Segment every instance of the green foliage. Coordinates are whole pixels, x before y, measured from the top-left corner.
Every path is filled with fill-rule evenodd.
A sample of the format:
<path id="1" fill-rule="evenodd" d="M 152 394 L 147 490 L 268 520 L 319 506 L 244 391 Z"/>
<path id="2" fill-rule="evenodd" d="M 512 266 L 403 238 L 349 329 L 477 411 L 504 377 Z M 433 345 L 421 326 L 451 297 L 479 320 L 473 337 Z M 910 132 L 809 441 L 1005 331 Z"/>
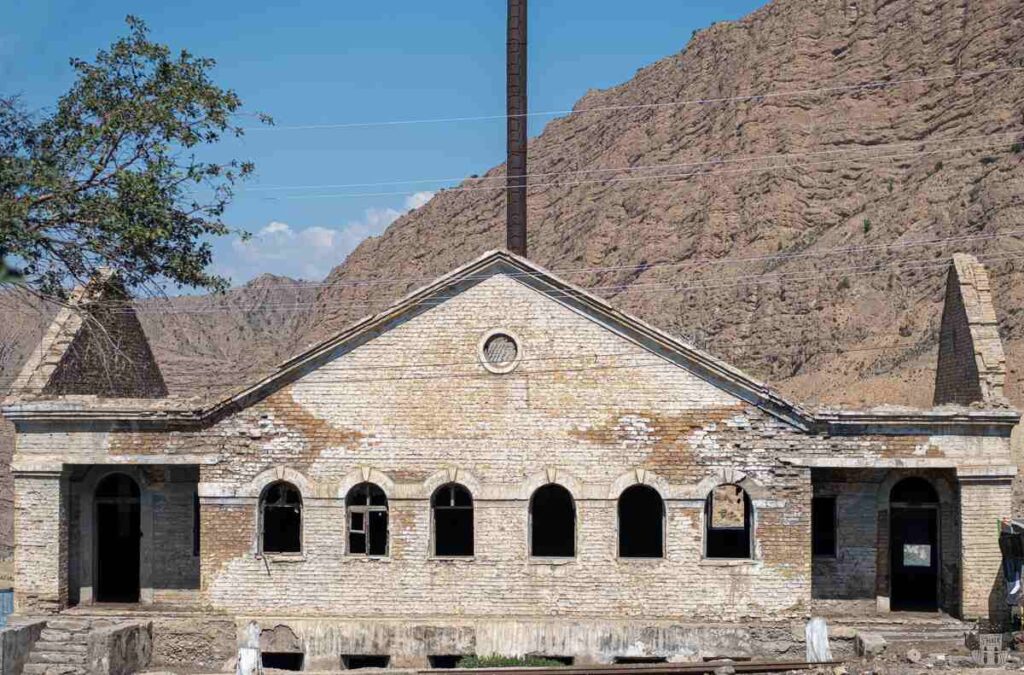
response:
<path id="1" fill-rule="evenodd" d="M 457 664 L 457 668 L 506 668 L 529 667 L 559 667 L 564 666 L 563 662 L 536 656 L 516 657 L 498 656 L 500 655 L 480 656 L 473 655 L 461 658 Z"/>
<path id="2" fill-rule="evenodd" d="M 993 163 L 997 161 L 996 157 L 989 156 L 985 156 L 979 160 L 982 165 L 986 166 Z"/>
<path id="3" fill-rule="evenodd" d="M 865 234 L 871 233 L 872 225 L 871 220 L 866 217 L 863 221 L 863 230 Z"/>
<path id="4" fill-rule="evenodd" d="M 887 182 L 887 189 L 889 194 L 892 194 L 894 190 L 894 182 L 892 178 L 889 178 Z"/>
<path id="5" fill-rule="evenodd" d="M 221 219 L 237 181 L 250 176 L 254 168 L 249 161 L 206 162 L 195 156 L 225 135 L 241 136 L 243 130 L 232 121 L 243 104 L 233 91 L 220 88 L 209 77 L 215 62 L 183 51 L 174 55 L 167 47 L 150 41 L 145 23 L 132 16 L 127 17 L 128 33 L 97 54 L 93 62 L 71 59 L 76 79 L 51 112 L 32 116 L 13 98 L 0 98 L 0 263 L 17 268 L 27 285 L 42 293 L 63 296 L 71 283 L 86 281 L 100 267 L 113 267 L 129 287 L 138 288 L 162 279 L 180 285 L 222 290 L 228 281 L 205 271 L 212 259 L 209 238 L 233 232 Z"/>
<path id="6" fill-rule="evenodd" d="M 839 283 L 838 282 L 837 290 L 842 291 L 848 290 L 852 286 L 848 278 L 849 277 L 843 277 Z"/>
<path id="7" fill-rule="evenodd" d="M 1024 144 L 1019 142 L 1015 142 L 1011 147 L 1011 151 L 1018 154 L 1024 151 Z"/>

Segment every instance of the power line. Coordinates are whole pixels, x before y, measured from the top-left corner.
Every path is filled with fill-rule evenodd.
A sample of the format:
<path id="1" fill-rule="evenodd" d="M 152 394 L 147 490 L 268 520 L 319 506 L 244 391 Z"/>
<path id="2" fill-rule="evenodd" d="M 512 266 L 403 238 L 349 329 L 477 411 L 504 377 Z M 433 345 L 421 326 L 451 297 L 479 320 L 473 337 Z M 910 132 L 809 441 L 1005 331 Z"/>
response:
<path id="1" fill-rule="evenodd" d="M 789 163 L 757 168 L 693 171 L 650 176 L 615 177 L 528 184 L 527 188 L 533 190 L 541 188 L 567 187 L 591 184 L 602 184 L 635 183 L 668 180 L 681 180 L 696 177 L 714 177 L 725 175 L 752 173 L 763 173 L 796 168 L 808 168 L 841 162 L 844 158 L 839 158 L 814 162 L 798 163 Z M 906 159 L 953 152 L 982 150 L 1005 146 L 1011 141 L 1006 141 L 973 146 L 952 146 L 924 152 L 899 153 L 848 159 L 850 163 L 892 159 Z M 381 191 L 373 192 L 329 193 L 297 195 L 287 195 L 279 197 L 262 197 L 268 201 L 377 197 L 386 196 L 407 196 L 416 193 L 408 191 Z M 507 190 L 506 186 L 470 186 L 444 189 L 445 194 L 469 192 L 493 192 Z"/>
<path id="2" fill-rule="evenodd" d="M 818 270 L 798 270 L 787 272 L 717 276 L 714 283 L 702 282 L 695 283 L 663 282 L 614 284 L 589 288 L 587 293 L 599 290 L 629 292 L 634 290 L 653 293 L 713 290 L 774 283 L 794 283 L 806 281 L 820 281 L 823 276 L 842 276 L 853 277 L 886 273 L 898 272 L 912 272 L 948 268 L 949 264 L 947 260 L 933 260 L 907 259 L 886 264 L 875 263 Z M 200 309 L 152 308 L 117 309 L 115 304 L 114 313 L 133 311 L 137 314 L 174 315 L 179 314 L 188 315 L 219 314 L 240 308 L 213 307 Z M 306 303 L 293 302 L 271 303 L 262 303 L 247 311 L 254 312 L 272 309 L 279 311 L 303 311 L 322 306 L 317 301 Z M 374 307 L 385 303 L 362 301 L 323 303 L 328 307 L 336 309 L 343 307 Z M 418 307 L 434 307 L 446 303 L 448 298 L 425 298 L 409 304 L 409 308 Z M 1020 253 L 986 257 L 983 262 L 990 263 L 1024 258 Z M 544 295 L 554 299 L 579 297 L 576 291 L 554 291 Z"/>
<path id="3" fill-rule="evenodd" d="M 252 132 L 321 130 L 397 126 L 442 123 L 455 123 L 492 120 L 506 120 L 512 117 L 546 117 L 564 115 L 577 115 L 600 112 L 652 109 L 686 106 L 758 101 L 818 94 L 830 94 L 864 90 L 880 90 L 905 85 L 956 79 L 965 79 L 1000 74 L 1015 74 L 1023 71 L 1024 67 L 1007 67 L 995 69 L 928 76 L 895 80 L 879 78 L 874 81 L 826 87 L 721 97 L 676 100 L 656 103 L 611 105 L 588 108 L 555 110 L 529 112 L 517 115 L 499 114 L 379 121 L 250 127 L 242 130 Z"/>
<path id="4" fill-rule="evenodd" d="M 764 161 L 861 152 L 866 153 L 889 147 L 915 146 L 996 138 L 1004 136 L 1019 137 L 1024 130 L 965 136 L 955 136 L 947 138 L 913 140 L 811 152 L 743 156 L 731 158 L 719 158 L 687 162 L 543 172 L 535 172 L 519 175 L 503 175 L 475 177 L 461 177 L 430 179 L 415 179 L 360 183 L 342 183 L 324 184 L 255 186 L 238 188 L 242 192 L 265 192 L 295 190 L 372 187 L 412 184 L 445 183 L 465 181 L 477 184 L 486 181 L 502 182 L 500 186 L 487 186 L 487 189 L 506 189 L 505 181 L 514 178 L 533 178 L 537 177 L 659 170 L 760 161 Z"/>

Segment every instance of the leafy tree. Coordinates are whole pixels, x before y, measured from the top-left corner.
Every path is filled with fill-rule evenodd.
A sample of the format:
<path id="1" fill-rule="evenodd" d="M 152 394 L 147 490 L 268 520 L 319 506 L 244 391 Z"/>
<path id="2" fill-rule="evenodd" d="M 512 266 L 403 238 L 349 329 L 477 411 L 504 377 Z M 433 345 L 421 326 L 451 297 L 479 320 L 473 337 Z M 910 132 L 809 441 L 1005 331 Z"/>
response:
<path id="1" fill-rule="evenodd" d="M 16 97 L 0 97 L 0 285 L 18 276 L 32 291 L 62 298 L 71 284 L 85 281 L 101 267 L 112 267 L 129 288 L 141 288 L 161 279 L 178 285 L 221 290 L 228 281 L 206 271 L 212 257 L 209 238 L 234 232 L 221 219 L 237 182 L 251 175 L 254 164 L 235 160 L 215 162 L 197 160 L 196 153 L 227 135 L 241 136 L 243 130 L 234 121 L 243 103 L 235 92 L 215 86 L 209 75 L 215 61 L 182 51 L 175 56 L 167 46 L 151 42 L 145 23 L 129 15 L 127 34 L 97 54 L 93 62 L 71 59 L 77 78 L 51 112 L 28 114 Z M 266 115 L 257 116 L 262 122 L 273 123 Z"/>

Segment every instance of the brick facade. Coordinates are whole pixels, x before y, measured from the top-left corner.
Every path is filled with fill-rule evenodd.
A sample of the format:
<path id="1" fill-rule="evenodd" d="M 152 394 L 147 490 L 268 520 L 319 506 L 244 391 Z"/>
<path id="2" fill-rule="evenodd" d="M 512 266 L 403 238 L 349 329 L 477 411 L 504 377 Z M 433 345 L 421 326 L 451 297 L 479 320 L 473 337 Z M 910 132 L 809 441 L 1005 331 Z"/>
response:
<path id="1" fill-rule="evenodd" d="M 1013 472 L 1008 433 L 1017 419 L 1013 411 L 972 409 L 808 414 L 730 368 L 503 253 L 484 258 L 284 367 L 279 376 L 199 413 L 164 402 L 132 406 L 123 401 L 32 400 L 4 410 L 20 424 L 15 472 L 19 505 L 19 602 L 23 610 L 44 610 L 82 596 L 83 579 L 60 570 L 88 568 L 92 531 L 74 517 L 76 536 L 66 537 L 65 501 L 87 509 L 90 475 L 122 465 L 143 487 L 143 584 L 143 601 L 199 602 L 237 618 L 288 624 L 318 663 L 331 665 L 341 653 L 389 653 L 400 663 L 421 665 L 427 654 L 537 652 L 599 661 L 630 654 L 679 658 L 715 650 L 709 640 L 736 640 L 735 633 L 680 629 L 681 624 L 805 618 L 817 599 L 886 601 L 887 492 L 901 476 L 921 476 L 941 486 L 941 606 L 968 616 L 988 616 L 1000 573 L 994 519 L 1008 515 Z M 743 486 L 753 503 L 753 554 L 749 560 L 712 560 L 705 552 L 705 500 L 714 487 L 726 483 Z M 562 561 L 530 558 L 530 495 L 547 483 L 558 483 L 574 497 L 577 555 Z M 622 491 L 638 482 L 655 488 L 665 504 L 663 559 L 619 558 L 617 500 Z M 431 494 L 449 481 L 463 484 L 474 496 L 474 557 L 442 560 L 431 555 Z M 348 554 L 345 496 L 364 480 L 383 488 L 389 508 L 389 550 L 379 559 Z M 259 498 L 265 488 L 280 479 L 293 484 L 302 495 L 302 553 L 260 554 Z M 837 558 L 811 561 L 811 497 L 835 494 L 840 512 Z M 480 363 L 480 344 L 495 329 L 514 336 L 519 360 L 509 373 L 493 373 Z M 200 556 L 192 562 L 192 491 L 200 494 Z"/>

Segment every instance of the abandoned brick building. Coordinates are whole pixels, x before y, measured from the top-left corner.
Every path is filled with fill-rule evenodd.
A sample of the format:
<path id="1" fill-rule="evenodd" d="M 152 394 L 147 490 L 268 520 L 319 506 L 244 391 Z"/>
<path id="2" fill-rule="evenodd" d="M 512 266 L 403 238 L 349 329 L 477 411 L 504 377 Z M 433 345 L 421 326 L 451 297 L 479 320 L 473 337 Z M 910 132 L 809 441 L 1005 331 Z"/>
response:
<path id="1" fill-rule="evenodd" d="M 800 620 L 817 611 L 935 609 L 969 619 L 996 618 L 1004 608 L 996 524 L 1011 508 L 1010 430 L 1020 419 L 1003 398 L 1005 365 L 985 270 L 971 256 L 957 255 L 950 267 L 933 408 L 811 411 L 793 404 L 733 367 L 621 312 L 520 257 L 501 251 L 484 255 L 289 361 L 268 377 L 219 401 L 169 398 L 142 331 L 113 280 L 98 281 L 75 295 L 81 310 L 58 315 L 2 411 L 16 426 L 16 602 L 23 615 L 75 611 L 105 603 L 136 603 L 165 610 L 199 608 L 242 629 L 251 619 L 270 629 L 271 658 L 308 667 L 444 664 L 463 654 L 538 654 L 583 662 L 689 658 L 715 650 L 713 627 L 741 620 Z"/>

